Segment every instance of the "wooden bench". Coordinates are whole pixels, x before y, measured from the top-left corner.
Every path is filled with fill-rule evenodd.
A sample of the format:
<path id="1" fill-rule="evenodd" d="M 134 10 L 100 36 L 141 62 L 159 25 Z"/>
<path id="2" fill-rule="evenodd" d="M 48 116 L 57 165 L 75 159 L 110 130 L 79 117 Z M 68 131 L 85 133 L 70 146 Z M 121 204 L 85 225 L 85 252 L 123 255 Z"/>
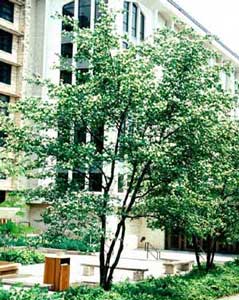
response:
<path id="1" fill-rule="evenodd" d="M 168 261 L 163 263 L 163 264 L 165 268 L 165 274 L 176 274 L 177 272 L 184 271 L 191 271 L 193 266 L 194 262 L 193 260 L 186 260 L 184 261 Z"/>
<path id="2" fill-rule="evenodd" d="M 5 261 L 0 261 L 0 275 L 1 277 L 7 275 L 17 274 L 19 269 L 20 264 L 16 263 L 13 263 Z"/>
<path id="3" fill-rule="evenodd" d="M 133 273 L 133 280 L 135 281 L 139 281 L 144 279 L 144 273 L 148 271 L 148 268 L 142 267 L 132 267 L 120 266 L 120 265 L 115 268 L 118 270 L 132 271 Z M 95 268 L 99 268 L 100 267 L 99 264 L 93 263 L 82 263 L 81 265 L 83 268 L 83 276 L 93 276 L 95 271 Z"/>

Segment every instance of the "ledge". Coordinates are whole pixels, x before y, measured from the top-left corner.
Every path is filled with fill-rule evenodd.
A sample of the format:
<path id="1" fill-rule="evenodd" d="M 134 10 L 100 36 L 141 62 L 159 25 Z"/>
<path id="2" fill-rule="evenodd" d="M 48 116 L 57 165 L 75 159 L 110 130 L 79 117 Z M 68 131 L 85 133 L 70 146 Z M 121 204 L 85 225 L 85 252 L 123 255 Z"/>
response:
<path id="1" fill-rule="evenodd" d="M 21 96 L 22 95 L 9 91 L 4 90 L 6 89 L 2 89 L 0 86 L 0 94 L 1 94 L 12 97 L 16 98 L 20 98 Z"/>
<path id="2" fill-rule="evenodd" d="M 15 60 L 8 59 L 1 57 L 1 52 L 0 54 L 0 61 L 1 61 L 10 65 L 17 67 L 21 67 L 23 65 L 21 64 L 20 64 L 14 61 Z"/>
<path id="3" fill-rule="evenodd" d="M 24 33 L 19 31 L 15 29 L 4 25 L 5 24 L 0 23 L 0 29 L 1 29 L 8 32 L 13 34 L 14 35 L 21 37 L 24 36 Z"/>
<path id="4" fill-rule="evenodd" d="M 22 0 L 8 0 L 11 2 L 20 6 L 23 6 L 24 5 L 24 1 Z"/>

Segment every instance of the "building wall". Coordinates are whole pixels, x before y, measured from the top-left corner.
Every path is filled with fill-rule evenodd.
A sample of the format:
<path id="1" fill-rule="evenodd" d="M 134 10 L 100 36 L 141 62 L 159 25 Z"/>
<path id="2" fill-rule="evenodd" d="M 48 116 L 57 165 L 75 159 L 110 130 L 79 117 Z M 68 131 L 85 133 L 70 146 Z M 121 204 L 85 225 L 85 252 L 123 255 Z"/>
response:
<path id="1" fill-rule="evenodd" d="M 45 91 L 39 88 L 34 87 L 22 81 L 22 77 L 26 78 L 34 73 L 39 75 L 45 79 L 49 79 L 58 84 L 60 76 L 59 71 L 52 66 L 58 62 L 58 55 L 61 50 L 61 21 L 51 17 L 57 13 L 61 13 L 63 5 L 71 1 L 68 0 L 25 0 L 23 5 L 15 4 L 15 17 L 13 25 L 4 20 L 0 19 L 0 28 L 5 28 L 14 34 L 13 45 L 13 52 L 11 55 L 0 52 L 0 60 L 10 62 L 13 66 L 11 87 L 0 83 L 0 93 L 11 95 L 11 101 L 17 101 L 18 97 L 22 95 L 24 96 L 39 95 L 46 97 Z M 175 7 L 169 5 L 168 0 L 137 0 L 138 9 L 145 15 L 145 37 L 149 39 L 155 30 L 164 26 L 174 27 L 174 22 L 173 17 L 175 16 L 193 26 L 192 22 L 187 20 Z M 128 221 L 127 225 L 126 242 L 128 248 L 143 247 L 144 244 L 139 241 L 143 238 L 158 248 L 164 248 L 164 233 L 158 230 L 154 231 L 148 228 L 145 219 Z M 113 10 L 116 14 L 116 20 L 115 29 L 119 34 L 123 35 L 123 0 L 109 0 L 109 8 Z M 42 211 L 46 205 L 31 204 L 29 214 L 29 219 L 32 225 L 45 229 L 44 225 L 40 221 Z M 239 64 L 232 56 L 219 46 L 216 49 L 223 54 L 224 59 L 230 59 L 235 65 L 237 74 L 239 74 Z M 9 190 L 13 189 L 13 184 L 11 179 L 0 180 L 0 189 Z M 229 79 L 222 73 L 222 80 L 224 85 L 233 90 L 233 78 Z M 117 190 L 117 177 L 111 192 L 121 197 Z M 139 38 L 134 39 L 129 32 L 129 38 L 136 43 L 140 43 Z M 111 219 L 108 223 L 114 228 L 117 220 Z M 117 166 L 119 173 L 123 166 Z"/>
<path id="2" fill-rule="evenodd" d="M 11 83 L 7 84 L 0 81 L 0 94 L 10 96 L 10 102 L 14 103 L 18 100 L 22 93 L 22 73 L 23 67 L 24 45 L 25 16 L 25 1 L 14 1 L 14 17 L 13 22 L 7 20 L 3 18 L 0 18 L 0 29 L 13 35 L 12 44 L 12 49 L 11 53 L 5 52 L 7 51 L 0 50 L 0 61 L 6 63 L 11 66 Z M 0 180 L 0 191 L 5 191 L 7 196 L 7 192 L 16 189 L 16 182 L 11 178 L 7 178 L 4 180 Z"/>

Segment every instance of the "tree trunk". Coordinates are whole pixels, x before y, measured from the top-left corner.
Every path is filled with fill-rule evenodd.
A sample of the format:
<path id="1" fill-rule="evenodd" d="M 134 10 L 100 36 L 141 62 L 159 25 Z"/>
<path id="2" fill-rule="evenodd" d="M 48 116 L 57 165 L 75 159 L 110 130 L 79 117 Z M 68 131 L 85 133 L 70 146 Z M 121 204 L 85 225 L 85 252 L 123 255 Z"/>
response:
<path id="1" fill-rule="evenodd" d="M 201 269 L 201 264 L 199 250 L 198 244 L 198 240 L 196 236 L 194 234 L 192 238 L 193 242 L 194 250 L 196 258 L 198 269 Z"/>
<path id="2" fill-rule="evenodd" d="M 111 288 L 113 279 L 113 275 L 116 268 L 119 262 L 124 246 L 124 242 L 126 226 L 125 223 L 125 218 L 123 217 L 119 223 L 118 223 L 114 238 L 110 245 L 109 249 L 106 255 L 105 254 L 105 239 L 102 238 L 100 252 L 100 285 L 104 290 L 109 291 Z M 115 258 L 114 259 L 113 263 L 111 263 L 111 261 L 113 256 L 114 250 L 117 240 L 120 240 L 120 244 Z"/>
<path id="3" fill-rule="evenodd" d="M 214 259 L 216 248 L 216 239 L 215 239 L 210 236 L 208 236 L 206 242 L 207 247 L 206 252 L 207 259 L 206 262 L 206 269 L 208 272 L 211 268 L 212 270 Z"/>

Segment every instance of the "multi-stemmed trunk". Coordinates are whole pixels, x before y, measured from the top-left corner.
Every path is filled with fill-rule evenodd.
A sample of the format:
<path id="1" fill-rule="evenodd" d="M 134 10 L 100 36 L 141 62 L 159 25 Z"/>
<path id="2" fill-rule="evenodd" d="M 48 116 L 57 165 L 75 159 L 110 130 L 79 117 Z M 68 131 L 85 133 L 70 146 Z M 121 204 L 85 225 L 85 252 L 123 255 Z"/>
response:
<path id="1" fill-rule="evenodd" d="M 206 255 L 206 270 L 208 271 L 213 268 L 214 264 L 214 260 L 216 249 L 216 245 L 217 239 L 212 237 L 208 235 L 205 241 L 205 250 L 204 248 Z M 198 238 L 194 235 L 192 238 L 193 242 L 194 250 L 196 258 L 198 268 L 201 269 L 202 267 L 200 257 L 200 253 L 199 242 Z"/>
<path id="2" fill-rule="evenodd" d="M 122 217 L 122 218 L 118 224 L 116 229 L 114 238 L 111 242 L 109 246 L 109 248 L 107 252 L 105 251 L 106 241 L 105 235 L 104 234 L 101 238 L 100 253 L 100 285 L 103 289 L 107 291 L 110 290 L 112 284 L 114 272 L 118 264 L 124 247 L 125 227 L 125 217 Z M 102 219 L 102 224 L 106 224 L 106 220 L 105 215 Z M 119 246 L 116 246 L 116 243 L 119 239 Z M 115 254 L 115 250 L 116 248 L 116 252 Z"/>

